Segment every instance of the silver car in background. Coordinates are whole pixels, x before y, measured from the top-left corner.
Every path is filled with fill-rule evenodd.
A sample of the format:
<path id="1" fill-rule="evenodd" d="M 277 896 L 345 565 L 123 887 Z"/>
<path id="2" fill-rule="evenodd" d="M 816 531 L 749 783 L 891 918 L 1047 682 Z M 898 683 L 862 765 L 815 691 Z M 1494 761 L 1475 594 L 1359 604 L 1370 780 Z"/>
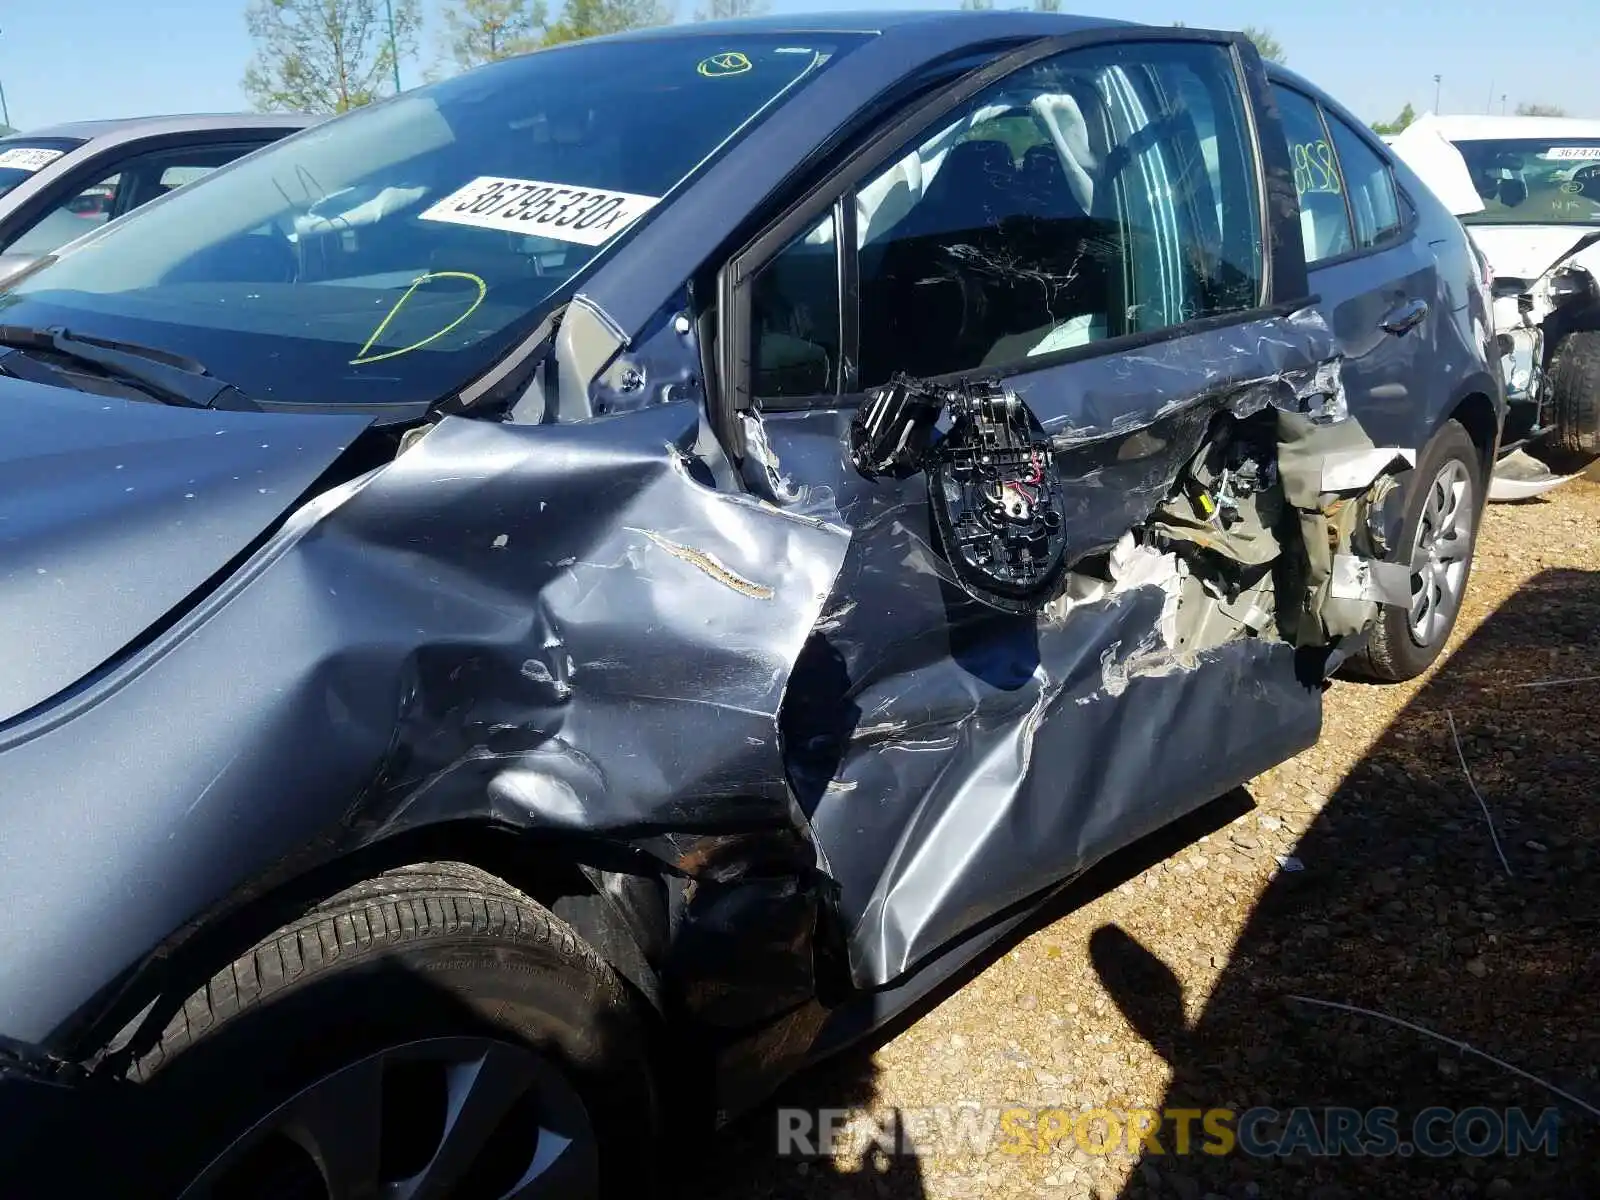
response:
<path id="1" fill-rule="evenodd" d="M 316 118 L 301 114 L 223 114 L 167 116 L 71 123 L 0 137 L 0 284 L 92 229 L 224 164 L 313 123 Z"/>

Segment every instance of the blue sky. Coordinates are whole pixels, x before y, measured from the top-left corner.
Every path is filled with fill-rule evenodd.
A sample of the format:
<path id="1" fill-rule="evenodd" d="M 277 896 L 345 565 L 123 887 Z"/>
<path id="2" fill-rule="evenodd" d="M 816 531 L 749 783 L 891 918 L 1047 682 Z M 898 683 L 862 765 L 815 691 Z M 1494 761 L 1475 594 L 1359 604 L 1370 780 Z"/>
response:
<path id="1" fill-rule="evenodd" d="M 1065 0 L 1066 10 L 1165 24 L 1175 19 L 1216 28 L 1266 26 L 1284 43 L 1289 65 L 1323 86 L 1368 120 L 1390 117 L 1408 100 L 1421 109 L 1432 106 L 1435 73 L 1442 74 L 1442 110 L 1480 112 L 1501 99 L 1559 104 L 1574 115 L 1600 116 L 1600 7 L 1595 0 L 1550 0 L 1517 12 L 1486 0 L 1458 0 L 1432 6 L 1373 0 L 1314 3 L 1303 0 Z M 13 124 L 25 128 L 67 120 L 170 112 L 227 110 L 245 107 L 239 81 L 252 49 L 243 22 L 243 0 L 73 0 L 69 3 L 24 0 L 0 5 L 0 80 Z M 930 0 L 877 0 L 861 6 L 842 0 L 774 0 L 775 12 L 930 7 Z M 424 59 L 403 64 L 408 87 L 435 56 L 436 20 L 425 35 Z M 679 0 L 681 18 L 692 12 L 693 0 Z"/>

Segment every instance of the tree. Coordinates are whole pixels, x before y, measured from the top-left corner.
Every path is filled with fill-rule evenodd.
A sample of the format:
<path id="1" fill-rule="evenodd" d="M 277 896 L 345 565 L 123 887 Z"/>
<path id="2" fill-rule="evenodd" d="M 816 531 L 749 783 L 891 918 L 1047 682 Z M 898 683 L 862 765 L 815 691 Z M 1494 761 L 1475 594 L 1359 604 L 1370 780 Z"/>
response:
<path id="1" fill-rule="evenodd" d="M 463 70 L 536 47 L 540 43 L 549 13 L 543 0 L 455 0 L 442 10 L 448 41 L 448 53 L 459 68 Z"/>
<path id="2" fill-rule="evenodd" d="M 1255 46 L 1261 57 L 1265 60 L 1278 63 L 1286 63 L 1287 59 L 1286 54 L 1281 44 L 1269 30 L 1246 25 L 1241 31 Z"/>
<path id="3" fill-rule="evenodd" d="M 1033 0 L 1033 10 L 1038 12 L 1057 13 L 1061 11 L 1062 5 L 1062 0 Z"/>
<path id="4" fill-rule="evenodd" d="M 670 23 L 674 13 L 659 0 L 566 0 L 560 16 L 548 30 L 543 39 L 545 44 L 554 44 Z"/>
<path id="5" fill-rule="evenodd" d="M 988 11 L 993 9 L 994 5 L 994 0 L 961 0 L 960 5 L 960 9 L 968 11 Z"/>
<path id="6" fill-rule="evenodd" d="M 1386 122 L 1381 121 L 1372 123 L 1372 129 L 1380 135 L 1392 135 L 1400 133 L 1415 121 L 1416 114 L 1412 105 L 1408 101 L 1394 120 Z"/>
<path id="7" fill-rule="evenodd" d="M 318 112 L 340 112 L 372 102 L 394 85 L 396 49 L 402 57 L 413 52 L 420 20 L 418 0 L 391 0 L 394 20 L 394 44 L 381 0 L 252 0 L 246 11 L 246 22 L 257 51 L 243 79 L 244 89 L 258 109 Z"/>
<path id="8" fill-rule="evenodd" d="M 1563 117 L 1567 115 L 1565 110 L 1558 106 L 1524 102 L 1518 104 L 1515 111 L 1517 116 L 1544 117 Z"/>
<path id="9" fill-rule="evenodd" d="M 733 19 L 762 15 L 767 12 L 770 6 L 767 0 L 709 0 L 704 6 L 697 10 L 694 17 L 696 21 Z"/>

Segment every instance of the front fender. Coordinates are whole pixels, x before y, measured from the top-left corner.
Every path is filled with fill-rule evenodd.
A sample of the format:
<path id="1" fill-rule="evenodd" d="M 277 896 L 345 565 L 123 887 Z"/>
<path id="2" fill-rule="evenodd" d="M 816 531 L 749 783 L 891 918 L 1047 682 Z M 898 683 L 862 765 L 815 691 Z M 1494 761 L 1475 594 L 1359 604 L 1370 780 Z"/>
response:
<path id="1" fill-rule="evenodd" d="M 777 715 L 789 675 L 841 564 L 850 533 L 827 520 L 799 517 L 701 484 L 699 407 L 684 403 L 568 426 L 515 426 L 447 418 L 387 466 L 308 505 L 204 607 L 73 701 L 0 737 L 0 1034 L 57 1049 L 92 1019 L 129 977 L 271 882 L 434 823 L 480 820 L 508 827 L 616 834 L 794 824 L 777 738 Z"/>

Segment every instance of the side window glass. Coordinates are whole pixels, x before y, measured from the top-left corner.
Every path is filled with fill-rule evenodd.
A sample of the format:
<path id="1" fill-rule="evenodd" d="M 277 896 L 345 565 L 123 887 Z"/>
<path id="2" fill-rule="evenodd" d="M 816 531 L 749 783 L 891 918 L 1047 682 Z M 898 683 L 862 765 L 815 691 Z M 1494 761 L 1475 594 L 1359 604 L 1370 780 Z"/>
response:
<path id="1" fill-rule="evenodd" d="M 762 268 L 751 286 L 752 392 L 758 398 L 801 397 L 835 393 L 839 386 L 840 344 L 840 315 L 838 257 L 832 212 L 815 227 L 795 240 Z"/>
<path id="2" fill-rule="evenodd" d="M 1289 150 L 1299 207 L 1306 262 L 1312 264 L 1347 253 L 1355 248 L 1337 163 L 1317 106 L 1301 93 L 1282 87 L 1274 87 Z"/>
<path id="3" fill-rule="evenodd" d="M 991 87 L 899 153 L 856 191 L 861 308 L 860 385 L 874 387 L 899 370 L 921 377 L 1019 364 L 1040 355 L 1258 305 L 1261 279 L 1261 246 L 1254 158 L 1230 50 L 1219 46 L 1181 43 L 1129 44 L 1069 52 L 1033 65 Z"/>
<path id="4" fill-rule="evenodd" d="M 115 205 L 121 180 L 120 175 L 111 175 L 75 193 L 49 210 L 4 248 L 4 253 L 37 256 L 51 253 L 67 243 L 91 231 L 109 218 Z"/>
<path id="5" fill-rule="evenodd" d="M 1399 229 L 1402 223 L 1394 181 L 1388 166 L 1368 144 L 1342 121 L 1331 114 L 1325 114 L 1341 167 L 1355 222 L 1357 243 L 1362 248 L 1372 247 Z"/>

